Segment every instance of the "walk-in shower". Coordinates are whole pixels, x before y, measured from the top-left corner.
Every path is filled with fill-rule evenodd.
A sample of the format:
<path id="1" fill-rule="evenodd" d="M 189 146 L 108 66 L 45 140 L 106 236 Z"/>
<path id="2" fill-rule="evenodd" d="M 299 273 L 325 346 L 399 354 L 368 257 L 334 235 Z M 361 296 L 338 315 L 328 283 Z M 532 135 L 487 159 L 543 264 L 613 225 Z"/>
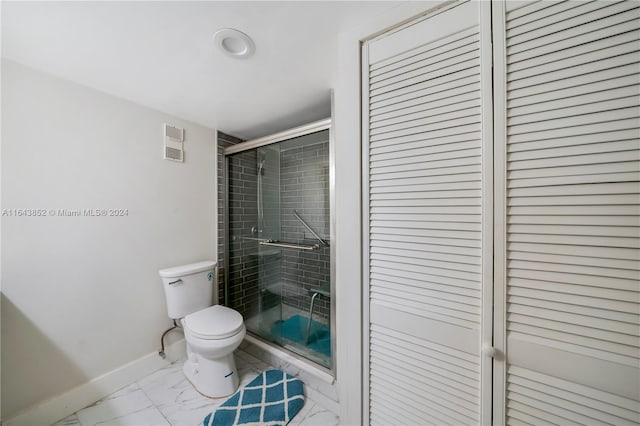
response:
<path id="1" fill-rule="evenodd" d="M 225 303 L 243 314 L 248 331 L 253 335 L 330 370 L 334 369 L 334 287 L 332 277 L 333 246 L 332 200 L 331 120 L 324 120 L 270 136 L 224 148 L 226 178 L 225 205 L 226 250 L 225 261 Z"/>

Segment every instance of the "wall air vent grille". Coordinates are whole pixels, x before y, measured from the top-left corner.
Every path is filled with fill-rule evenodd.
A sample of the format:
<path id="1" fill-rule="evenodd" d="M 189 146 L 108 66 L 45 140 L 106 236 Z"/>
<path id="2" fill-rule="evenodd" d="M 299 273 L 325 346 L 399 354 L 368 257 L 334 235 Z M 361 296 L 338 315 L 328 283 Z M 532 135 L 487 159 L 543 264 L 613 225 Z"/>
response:
<path id="1" fill-rule="evenodd" d="M 184 158 L 183 144 L 184 130 L 164 123 L 164 159 L 174 161 L 183 162 Z"/>
<path id="2" fill-rule="evenodd" d="M 182 162 L 183 160 L 183 152 L 181 149 L 177 149 L 169 147 L 165 147 L 165 157 L 163 158 L 170 160 L 178 161 Z"/>

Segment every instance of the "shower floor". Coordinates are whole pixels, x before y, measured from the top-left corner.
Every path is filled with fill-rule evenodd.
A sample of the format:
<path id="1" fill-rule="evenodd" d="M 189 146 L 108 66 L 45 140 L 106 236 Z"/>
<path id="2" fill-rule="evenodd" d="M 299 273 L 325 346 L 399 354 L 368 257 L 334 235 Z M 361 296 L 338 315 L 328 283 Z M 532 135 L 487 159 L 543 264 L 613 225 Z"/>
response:
<path id="1" fill-rule="evenodd" d="M 331 368 L 331 343 L 330 328 L 328 322 L 321 316 L 313 317 L 308 341 L 307 337 L 308 312 L 286 305 L 281 305 L 266 310 L 246 320 L 245 324 L 248 330 L 261 337 L 327 368 Z"/>

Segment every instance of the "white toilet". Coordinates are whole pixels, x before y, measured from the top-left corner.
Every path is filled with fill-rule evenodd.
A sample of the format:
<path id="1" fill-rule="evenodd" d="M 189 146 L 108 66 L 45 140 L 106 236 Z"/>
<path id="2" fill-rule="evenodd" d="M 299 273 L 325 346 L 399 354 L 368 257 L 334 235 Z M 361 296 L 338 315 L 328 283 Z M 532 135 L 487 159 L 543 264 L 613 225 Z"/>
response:
<path id="1" fill-rule="evenodd" d="M 214 285 L 214 273 L 216 261 L 204 261 L 196 263 L 159 270 L 159 274 L 163 281 L 169 318 L 179 319 L 184 330 L 187 347 L 187 357 L 183 369 L 185 375 L 199 393 L 212 398 L 217 398 L 230 395 L 238 389 L 239 379 L 232 352 L 240 345 L 246 333 L 242 315 L 234 310 L 214 303 L 217 299 L 217 290 Z"/>

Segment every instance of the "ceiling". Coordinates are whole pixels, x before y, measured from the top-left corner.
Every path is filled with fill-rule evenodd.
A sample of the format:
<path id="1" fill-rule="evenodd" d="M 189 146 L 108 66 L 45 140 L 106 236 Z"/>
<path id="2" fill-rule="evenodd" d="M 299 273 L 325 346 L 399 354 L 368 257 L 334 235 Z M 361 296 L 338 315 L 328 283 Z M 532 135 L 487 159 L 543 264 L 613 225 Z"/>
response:
<path id="1" fill-rule="evenodd" d="M 273 2 L 267 1 L 195 2 L 2 2 L 2 57 L 86 86 L 246 139 L 267 135 L 291 127 L 330 116 L 329 95 L 337 69 L 337 40 L 340 32 L 358 24 L 363 17 L 376 16 L 397 5 L 398 1 L 377 1 Z M 249 59 L 231 59 L 216 49 L 213 40 L 214 31 L 226 27 L 235 28 L 251 36 L 256 46 L 256 53 Z"/>

